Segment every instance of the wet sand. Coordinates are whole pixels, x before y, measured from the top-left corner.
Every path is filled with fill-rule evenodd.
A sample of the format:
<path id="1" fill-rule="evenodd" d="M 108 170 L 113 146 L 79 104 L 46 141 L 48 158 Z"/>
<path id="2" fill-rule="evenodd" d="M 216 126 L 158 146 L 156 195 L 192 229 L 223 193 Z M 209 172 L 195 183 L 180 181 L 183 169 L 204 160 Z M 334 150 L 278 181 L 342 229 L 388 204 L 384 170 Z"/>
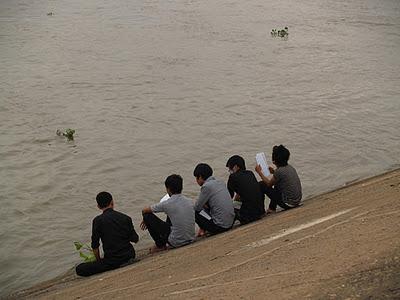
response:
<path id="1" fill-rule="evenodd" d="M 268 216 L 257 222 L 220 235 L 207 238 L 186 247 L 151 256 L 144 257 L 137 263 L 128 267 L 88 278 L 75 279 L 74 275 L 42 284 L 17 294 L 17 298 L 64 299 L 153 299 L 163 297 L 177 299 L 227 299 L 231 298 L 260 299 L 301 299 L 390 298 L 400 298 L 400 169 L 306 200 L 302 207 Z"/>

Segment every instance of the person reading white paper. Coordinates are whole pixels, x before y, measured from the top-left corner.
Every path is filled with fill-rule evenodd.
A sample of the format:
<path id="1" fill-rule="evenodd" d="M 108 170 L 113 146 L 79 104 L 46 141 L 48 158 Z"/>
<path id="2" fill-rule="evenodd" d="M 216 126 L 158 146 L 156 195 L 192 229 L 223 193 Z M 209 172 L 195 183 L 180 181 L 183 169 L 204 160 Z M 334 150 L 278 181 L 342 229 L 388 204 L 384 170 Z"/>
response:
<path id="1" fill-rule="evenodd" d="M 272 161 L 277 168 L 273 169 L 271 166 L 269 169 L 273 176 L 267 176 L 259 163 L 256 167 L 255 170 L 261 178 L 260 186 L 262 193 L 266 195 L 271 199 L 267 213 L 271 213 L 276 212 L 277 206 L 279 206 L 285 210 L 301 205 L 302 195 L 302 188 L 300 179 L 295 168 L 288 164 L 290 153 L 288 149 L 282 145 L 274 146 L 272 150 Z"/>

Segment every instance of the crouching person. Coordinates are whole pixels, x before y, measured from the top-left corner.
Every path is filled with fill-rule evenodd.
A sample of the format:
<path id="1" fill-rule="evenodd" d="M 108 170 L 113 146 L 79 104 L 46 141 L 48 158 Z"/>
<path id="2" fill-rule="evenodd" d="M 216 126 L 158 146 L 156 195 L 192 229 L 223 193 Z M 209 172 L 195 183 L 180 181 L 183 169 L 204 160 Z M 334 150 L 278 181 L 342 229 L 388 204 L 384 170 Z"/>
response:
<path id="1" fill-rule="evenodd" d="M 228 181 L 228 189 L 232 197 L 235 197 L 235 200 L 241 202 L 240 210 L 237 210 L 237 219 L 240 221 L 241 225 L 246 224 L 260 219 L 265 215 L 264 198 L 260 186 L 253 172 L 246 170 L 245 160 L 241 156 L 235 155 L 230 157 L 226 164 L 229 170 L 230 175 Z"/>
<path id="2" fill-rule="evenodd" d="M 170 197 L 168 200 L 146 207 L 142 210 L 143 218 L 141 225 L 142 230 L 148 229 L 151 236 L 155 243 L 154 247 L 150 249 L 150 253 L 166 250 L 170 247 L 175 248 L 186 245 L 194 241 L 195 233 L 195 220 L 192 200 L 182 195 L 183 181 L 182 176 L 174 174 L 167 177 L 165 181 L 165 185 L 167 192 Z M 153 213 L 164 212 L 167 216 L 166 222 L 162 220 Z"/>
<path id="3" fill-rule="evenodd" d="M 92 223 L 92 239 L 91 244 L 96 260 L 95 262 L 81 263 L 76 268 L 77 275 L 82 276 L 90 276 L 99 273 L 118 268 L 134 261 L 135 256 L 135 252 L 131 242 L 137 243 L 139 238 L 133 226 L 132 219 L 128 216 L 120 212 L 114 210 L 114 202 L 111 194 L 107 192 L 101 192 L 96 197 L 98 208 L 102 210 L 102 214 L 95 217 Z M 100 239 L 103 247 L 104 257 L 100 258 Z"/>
<path id="4" fill-rule="evenodd" d="M 295 168 L 288 164 L 290 153 L 288 149 L 282 145 L 274 146 L 272 152 L 272 162 L 276 165 L 277 169 L 269 167 L 272 177 L 266 177 L 263 173 L 261 168 L 258 164 L 255 169 L 261 178 L 260 187 L 263 193 L 267 195 L 270 199 L 270 203 L 267 212 L 272 213 L 276 212 L 277 206 L 279 206 L 284 210 L 290 209 L 298 206 L 301 204 L 302 196 L 302 188 L 300 179 Z"/>
<path id="5" fill-rule="evenodd" d="M 224 182 L 221 181 L 212 176 L 213 172 L 212 168 L 207 164 L 202 163 L 197 165 L 194 170 L 193 174 L 196 179 L 196 181 L 201 188 L 200 193 L 194 207 L 195 211 L 195 219 L 200 229 L 197 236 L 202 236 L 207 233 L 216 234 L 226 231 L 232 228 L 235 216 L 233 202 L 229 192 Z M 201 214 L 205 211 L 208 215 Z"/>

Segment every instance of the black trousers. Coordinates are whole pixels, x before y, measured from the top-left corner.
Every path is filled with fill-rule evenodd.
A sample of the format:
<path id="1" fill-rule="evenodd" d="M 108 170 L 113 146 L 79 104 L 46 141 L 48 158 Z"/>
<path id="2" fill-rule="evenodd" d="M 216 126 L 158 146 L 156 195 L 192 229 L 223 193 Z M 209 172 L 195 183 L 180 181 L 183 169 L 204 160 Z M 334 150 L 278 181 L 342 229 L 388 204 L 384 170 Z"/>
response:
<path id="1" fill-rule="evenodd" d="M 171 230 L 171 223 L 168 217 L 166 220 L 167 221 L 163 221 L 154 214 L 152 213 L 144 213 L 143 216 L 143 220 L 153 240 L 154 240 L 157 247 L 161 248 L 165 247 L 168 242 L 168 238 L 170 234 Z"/>
<path id="2" fill-rule="evenodd" d="M 76 267 L 76 271 L 77 275 L 86 277 L 89 276 L 100 273 L 104 272 L 118 268 L 118 266 L 108 264 L 101 260 L 101 261 L 82 263 L 77 266 Z"/>
<path id="3" fill-rule="evenodd" d="M 76 267 L 76 271 L 77 275 L 86 277 L 89 276 L 100 273 L 115 269 L 120 267 L 120 266 L 125 263 L 119 264 L 109 263 L 103 259 L 101 261 L 82 263 L 77 266 Z M 129 260 L 133 260 L 133 257 L 132 259 Z"/>
<path id="4" fill-rule="evenodd" d="M 259 182 L 260 188 L 263 193 L 263 194 L 267 195 L 270 199 L 269 209 L 274 210 L 276 210 L 278 206 L 285 210 L 293 208 L 294 207 L 289 206 L 283 201 L 281 193 L 274 188 L 272 187 L 268 187 L 263 181 Z"/>
<path id="5" fill-rule="evenodd" d="M 224 232 L 230 229 L 232 228 L 224 228 L 219 226 L 214 223 L 212 219 L 210 220 L 209 220 L 201 215 L 200 214 L 200 213 L 196 211 L 195 214 L 195 221 L 201 229 L 202 229 L 213 234 L 216 234 Z"/>
<path id="6" fill-rule="evenodd" d="M 240 224 L 243 225 L 256 221 L 262 218 L 265 213 L 265 211 L 263 214 L 259 215 L 253 215 L 245 214 L 239 209 L 235 208 L 234 210 L 235 214 L 235 220 L 239 220 Z"/>

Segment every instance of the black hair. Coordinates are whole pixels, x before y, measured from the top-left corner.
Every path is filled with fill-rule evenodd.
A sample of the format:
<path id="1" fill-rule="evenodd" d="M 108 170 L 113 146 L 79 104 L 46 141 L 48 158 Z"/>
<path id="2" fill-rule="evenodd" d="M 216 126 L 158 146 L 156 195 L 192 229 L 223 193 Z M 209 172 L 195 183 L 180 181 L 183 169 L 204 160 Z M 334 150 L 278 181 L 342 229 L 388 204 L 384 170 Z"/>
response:
<path id="1" fill-rule="evenodd" d="M 238 155 L 233 155 L 235 156 L 230 157 L 227 162 L 226 165 L 229 169 L 234 169 L 232 168 L 236 165 L 242 170 L 246 170 L 245 161 L 242 157 Z"/>
<path id="2" fill-rule="evenodd" d="M 195 168 L 193 172 L 193 175 L 197 178 L 201 177 L 203 180 L 207 180 L 211 175 L 212 177 L 213 172 L 212 168 L 207 164 L 203 163 L 199 163 Z"/>
<path id="3" fill-rule="evenodd" d="M 113 199 L 111 194 L 107 192 L 104 191 L 97 194 L 96 199 L 98 205 L 100 209 L 104 208 L 110 205 L 110 204 Z"/>
<path id="4" fill-rule="evenodd" d="M 176 174 L 172 174 L 166 178 L 165 183 L 166 188 L 168 188 L 172 194 L 178 194 L 182 192 L 183 186 L 183 180 L 181 176 Z"/>
<path id="5" fill-rule="evenodd" d="M 289 163 L 288 162 L 290 156 L 290 152 L 289 151 L 285 146 L 282 145 L 276 146 L 276 144 L 273 148 L 272 155 L 272 159 L 278 167 L 279 166 L 285 166 Z"/>

